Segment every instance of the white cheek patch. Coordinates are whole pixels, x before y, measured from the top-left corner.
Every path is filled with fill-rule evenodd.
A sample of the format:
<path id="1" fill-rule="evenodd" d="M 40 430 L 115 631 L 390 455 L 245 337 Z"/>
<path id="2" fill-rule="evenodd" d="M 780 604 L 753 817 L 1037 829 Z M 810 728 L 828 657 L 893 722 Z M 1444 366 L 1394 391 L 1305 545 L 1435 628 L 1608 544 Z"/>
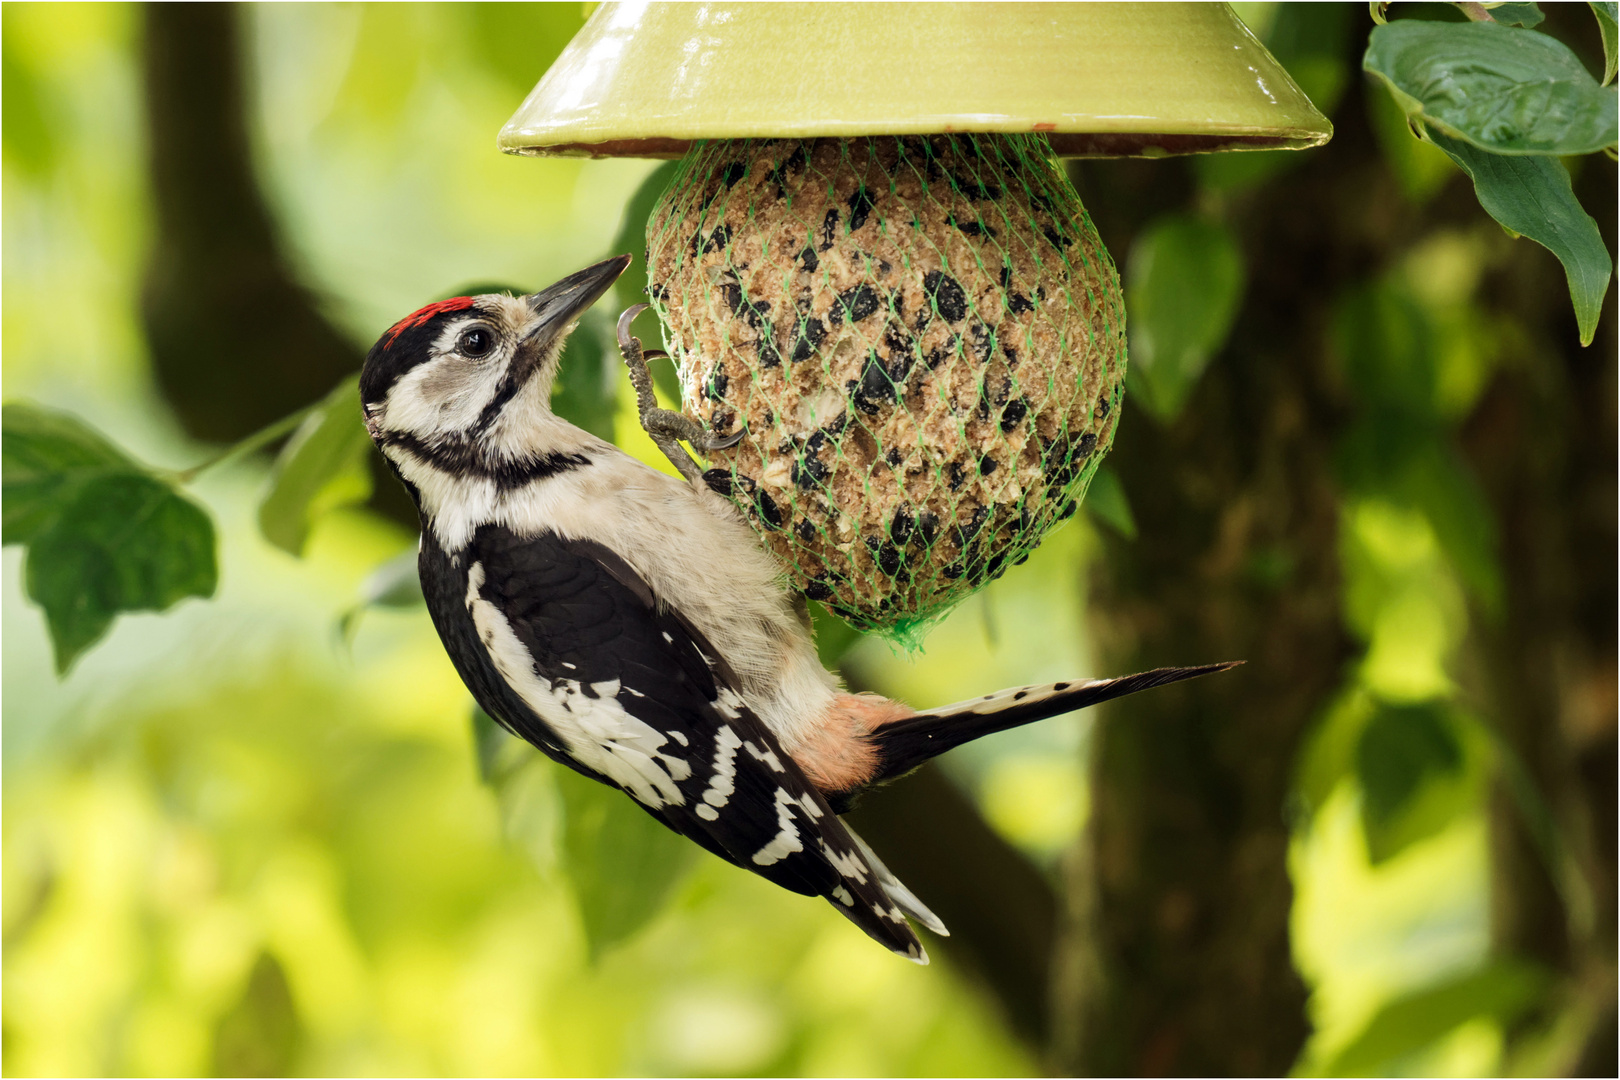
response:
<path id="1" fill-rule="evenodd" d="M 495 397 L 508 364 L 498 355 L 476 362 L 454 355 L 443 355 L 418 365 L 402 376 L 388 395 L 382 426 L 388 430 L 410 433 L 425 441 L 465 433 L 476 424 L 486 405 Z"/>

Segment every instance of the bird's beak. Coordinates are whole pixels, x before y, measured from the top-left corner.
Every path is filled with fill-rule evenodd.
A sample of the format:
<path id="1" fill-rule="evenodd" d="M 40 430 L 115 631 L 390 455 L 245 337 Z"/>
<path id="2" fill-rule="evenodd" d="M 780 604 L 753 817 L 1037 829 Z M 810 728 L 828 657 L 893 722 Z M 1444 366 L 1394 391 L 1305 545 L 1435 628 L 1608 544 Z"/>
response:
<path id="1" fill-rule="evenodd" d="M 525 338 L 525 347 L 543 354 L 553 340 L 604 295 L 633 260 L 629 254 L 610 258 L 581 270 L 543 290 L 523 297 L 538 320 Z"/>

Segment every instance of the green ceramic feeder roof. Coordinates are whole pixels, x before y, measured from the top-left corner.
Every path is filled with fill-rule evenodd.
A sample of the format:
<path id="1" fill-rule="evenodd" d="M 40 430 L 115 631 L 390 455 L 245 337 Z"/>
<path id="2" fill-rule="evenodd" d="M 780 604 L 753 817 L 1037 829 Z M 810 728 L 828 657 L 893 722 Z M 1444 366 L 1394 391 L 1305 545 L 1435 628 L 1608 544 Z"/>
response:
<path id="1" fill-rule="evenodd" d="M 694 140 L 982 132 L 1045 132 L 1060 156 L 1149 156 L 1240 149 L 1302 149 L 1327 142 L 1332 126 L 1225 3 L 604 3 L 596 10 L 500 133 L 498 144 L 506 152 L 530 155 L 680 157 Z"/>

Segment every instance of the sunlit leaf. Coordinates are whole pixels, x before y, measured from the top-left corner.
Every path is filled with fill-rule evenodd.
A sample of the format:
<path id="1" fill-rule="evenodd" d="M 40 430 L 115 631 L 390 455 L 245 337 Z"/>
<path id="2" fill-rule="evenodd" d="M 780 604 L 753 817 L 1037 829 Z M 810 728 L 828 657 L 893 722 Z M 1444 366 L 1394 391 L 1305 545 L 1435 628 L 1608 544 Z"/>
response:
<path id="1" fill-rule="evenodd" d="M 699 848 L 658 823 L 626 794 L 558 766 L 554 773 L 564 806 L 563 846 L 568 879 L 575 895 L 593 958 L 641 929 L 663 909 L 680 879 L 690 867 Z"/>
<path id="2" fill-rule="evenodd" d="M 1487 3 L 1483 5 L 1495 22 L 1506 25 L 1527 28 L 1535 27 L 1544 21 L 1545 16 L 1537 4 L 1532 2 L 1500 2 L 1498 3 Z"/>
<path id="3" fill-rule="evenodd" d="M 24 573 L 28 595 L 46 611 L 58 673 L 65 672 L 84 651 L 103 636 L 118 613 L 137 611 L 163 611 L 187 596 L 211 597 L 217 584 L 214 526 L 205 511 L 156 477 L 140 472 L 108 473 L 78 485 L 52 522 L 31 539 Z"/>
<path id="4" fill-rule="evenodd" d="M 3 141 L 6 158 L 31 176 L 40 177 L 48 173 L 54 164 L 57 152 L 57 138 L 53 125 L 47 115 L 46 105 L 39 82 L 13 49 L 12 13 L 3 11 L 4 32 L 0 34 L 0 114 L 0 137 Z"/>
<path id="5" fill-rule="evenodd" d="M 1087 491 L 1084 506 L 1087 512 L 1095 519 L 1109 526 L 1128 539 L 1134 539 L 1137 534 L 1136 524 L 1125 492 L 1117 474 L 1106 466 L 1101 466 L 1096 472 Z"/>
<path id="6" fill-rule="evenodd" d="M 1605 57 L 1605 67 L 1603 81 L 1605 86 L 1614 81 L 1617 73 L 1617 51 L 1620 51 L 1620 27 L 1616 26 L 1620 18 L 1620 4 L 1613 0 L 1596 0 L 1589 4 L 1599 24 Z"/>
<path id="7" fill-rule="evenodd" d="M 1549 981 L 1544 971 L 1521 962 L 1498 960 L 1478 970 L 1408 994 L 1386 1004 L 1325 1071 L 1328 1076 L 1390 1075 L 1392 1062 L 1421 1051 L 1466 1021 L 1483 1017 L 1506 1023 L 1517 1017 L 1546 991 Z"/>
<path id="8" fill-rule="evenodd" d="M 1547 35 L 1490 22 L 1448 23 L 1406 19 L 1373 28 L 1363 67 L 1383 79 L 1405 111 L 1439 132 L 1495 153 L 1515 155 L 1574 154 L 1595 152 L 1617 141 L 1617 91 L 1599 86 L 1568 47 Z"/>
<path id="9" fill-rule="evenodd" d="M 1362 793 L 1361 816 L 1370 859 L 1376 864 L 1393 857 L 1410 844 L 1437 833 L 1467 806 L 1467 793 L 1460 784 L 1445 782 L 1458 780 L 1464 763 L 1463 750 L 1442 708 L 1433 704 L 1400 707 L 1384 705 L 1371 717 L 1362 731 L 1355 750 L 1356 775 Z M 1444 784 L 1447 790 L 1428 791 Z"/>
<path id="10" fill-rule="evenodd" d="M 1614 268 L 1595 221 L 1583 210 L 1573 194 L 1568 172 L 1557 158 L 1540 156 L 1507 156 L 1489 153 L 1431 130 L 1426 135 L 1471 177 L 1480 205 L 1506 229 L 1534 240 L 1550 250 L 1564 266 L 1583 346 L 1591 343 Z"/>
<path id="11" fill-rule="evenodd" d="M 273 544 L 296 556 L 301 556 L 314 519 L 333 508 L 366 500 L 372 492 L 368 463 L 372 445 L 362 419 L 357 376 L 344 379 L 311 413 L 284 447 L 273 466 L 268 489 L 259 505 L 258 520 L 262 532 Z"/>
<path id="12" fill-rule="evenodd" d="M 1171 213 L 1153 222 L 1131 246 L 1127 266 L 1126 289 L 1131 364 L 1129 377 L 1136 402 L 1164 422 L 1179 415 L 1208 363 L 1224 344 L 1235 317 L 1245 281 L 1242 256 L 1234 238 L 1223 225 L 1195 216 Z"/>
<path id="13" fill-rule="evenodd" d="M 271 952 L 262 952 L 253 965 L 240 999 L 219 1018 L 213 1034 L 213 1074 L 220 1076 L 292 1076 L 303 1033 L 286 974 L 281 964 Z"/>
<path id="14" fill-rule="evenodd" d="M 214 526 L 205 511 L 73 417 L 24 405 L 5 406 L 0 451 L 3 456 L 4 542 L 29 545 L 24 571 L 27 593 L 46 613 L 58 673 L 62 673 L 108 630 L 117 614 L 128 611 L 162 611 L 186 596 L 211 596 L 217 584 Z"/>

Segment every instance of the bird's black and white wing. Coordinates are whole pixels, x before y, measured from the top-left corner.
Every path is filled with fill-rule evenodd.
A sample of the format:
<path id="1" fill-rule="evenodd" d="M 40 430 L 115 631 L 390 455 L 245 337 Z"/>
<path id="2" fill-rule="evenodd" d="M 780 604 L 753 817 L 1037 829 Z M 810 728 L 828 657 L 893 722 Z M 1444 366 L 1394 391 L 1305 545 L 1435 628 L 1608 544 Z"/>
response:
<path id="1" fill-rule="evenodd" d="M 736 691 L 737 680 L 718 653 L 677 613 L 661 608 L 651 589 L 623 560 L 601 545 L 548 533 L 523 538 L 501 526 L 485 525 L 453 559 L 427 530 L 420 565 L 430 609 L 459 671 L 489 714 L 560 762 L 624 791 L 661 822 L 729 861 L 801 894 L 822 896 L 874 938 L 899 954 L 927 962 L 904 912 L 938 924 L 845 826 Z"/>

